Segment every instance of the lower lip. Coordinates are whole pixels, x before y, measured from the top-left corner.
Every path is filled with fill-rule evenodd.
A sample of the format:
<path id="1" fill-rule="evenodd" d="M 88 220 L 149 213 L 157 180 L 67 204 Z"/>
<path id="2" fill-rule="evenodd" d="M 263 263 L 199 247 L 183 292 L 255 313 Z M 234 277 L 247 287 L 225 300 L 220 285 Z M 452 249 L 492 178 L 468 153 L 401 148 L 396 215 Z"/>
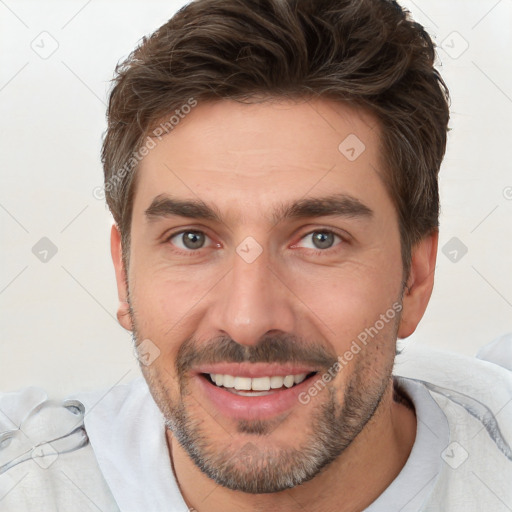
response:
<path id="1" fill-rule="evenodd" d="M 201 374 L 197 374 L 196 379 L 202 391 L 220 413 L 233 419 L 255 420 L 256 419 L 267 419 L 286 412 L 295 406 L 301 404 L 299 400 L 299 395 L 311 385 L 311 380 L 314 376 L 309 377 L 299 384 L 287 389 L 276 391 L 264 396 L 242 396 L 234 394 L 222 387 L 218 387 Z"/>

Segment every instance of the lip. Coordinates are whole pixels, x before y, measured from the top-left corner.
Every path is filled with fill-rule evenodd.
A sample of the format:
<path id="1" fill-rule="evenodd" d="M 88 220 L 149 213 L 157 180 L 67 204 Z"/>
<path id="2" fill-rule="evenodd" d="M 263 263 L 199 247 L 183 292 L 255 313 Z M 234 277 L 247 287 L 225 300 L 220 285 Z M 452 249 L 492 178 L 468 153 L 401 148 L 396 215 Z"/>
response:
<path id="1" fill-rule="evenodd" d="M 235 376 L 254 378 L 261 377 L 296 375 L 304 373 L 308 374 L 319 371 L 320 369 L 304 366 L 274 363 L 218 363 L 214 364 L 204 365 L 194 368 L 193 373 L 200 374 L 204 373 L 221 374 L 225 374 Z"/>
<path id="2" fill-rule="evenodd" d="M 211 383 L 206 377 L 198 373 L 194 377 L 201 392 L 221 414 L 229 418 L 237 420 L 246 420 L 269 419 L 286 412 L 300 404 L 298 396 L 311 385 L 311 381 L 315 376 L 311 376 L 293 387 L 273 392 L 264 396 L 259 396 L 247 397 L 234 394 L 224 388 Z M 216 373 L 214 372 L 204 372 L 207 373 Z"/>

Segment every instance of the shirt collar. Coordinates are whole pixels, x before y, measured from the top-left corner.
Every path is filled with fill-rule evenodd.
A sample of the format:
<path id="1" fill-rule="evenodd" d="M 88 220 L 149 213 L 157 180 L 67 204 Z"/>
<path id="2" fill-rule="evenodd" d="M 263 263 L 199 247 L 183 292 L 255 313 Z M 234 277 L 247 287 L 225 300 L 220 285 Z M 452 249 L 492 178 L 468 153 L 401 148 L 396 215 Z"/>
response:
<path id="1" fill-rule="evenodd" d="M 153 399 L 144 378 L 140 377 L 127 384 L 115 386 L 107 392 L 103 391 L 76 394 L 72 396 L 80 401 L 85 405 L 84 425 L 101 471 L 121 511 L 126 512 L 136 510 L 180 512 L 189 510 L 182 497 L 173 471 L 165 434 L 165 425 L 163 416 Z"/>

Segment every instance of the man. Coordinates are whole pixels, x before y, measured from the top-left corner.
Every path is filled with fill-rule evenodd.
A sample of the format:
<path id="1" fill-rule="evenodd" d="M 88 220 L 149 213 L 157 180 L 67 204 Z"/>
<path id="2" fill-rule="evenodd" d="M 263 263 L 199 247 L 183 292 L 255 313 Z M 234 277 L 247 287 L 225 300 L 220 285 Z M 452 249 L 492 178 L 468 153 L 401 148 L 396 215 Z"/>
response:
<path id="1" fill-rule="evenodd" d="M 396 358 L 396 340 L 412 335 L 424 313 L 432 291 L 437 250 L 439 202 L 437 176 L 444 155 L 449 114 L 447 88 L 434 67 L 435 50 L 430 37 L 393 0 L 198 0 L 184 7 L 119 66 L 108 108 L 108 126 L 102 151 L 107 202 L 114 217 L 111 245 L 120 302 L 117 319 L 133 335 L 144 378 L 97 393 L 77 394 L 60 407 L 34 388 L 3 397 L 0 406 L 14 425 L 2 439 L 2 502 L 6 510 L 236 511 L 495 511 L 512 509 L 512 377 L 506 368 L 465 357 L 409 348 Z"/>

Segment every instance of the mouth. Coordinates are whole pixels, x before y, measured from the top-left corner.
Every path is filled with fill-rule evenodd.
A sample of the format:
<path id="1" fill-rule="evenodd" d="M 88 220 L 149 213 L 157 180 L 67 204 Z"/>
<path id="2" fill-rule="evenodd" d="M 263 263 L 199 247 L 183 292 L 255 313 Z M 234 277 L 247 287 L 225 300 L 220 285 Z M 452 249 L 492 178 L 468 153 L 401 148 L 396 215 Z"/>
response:
<path id="1" fill-rule="evenodd" d="M 300 405 L 299 395 L 307 390 L 315 380 L 318 371 L 294 371 L 287 373 L 281 369 L 281 375 L 277 375 L 270 372 L 266 375 L 260 370 L 258 376 L 248 376 L 246 371 L 240 375 L 229 373 L 215 373 L 211 371 L 196 373 L 195 377 L 201 394 L 217 412 L 231 419 L 258 420 L 269 419 L 290 411 Z"/>
<path id="2" fill-rule="evenodd" d="M 292 374 L 284 376 L 277 375 L 258 377 L 253 378 L 249 377 L 235 376 L 227 374 L 220 374 L 206 373 L 200 374 L 212 384 L 218 387 L 223 388 L 232 393 L 239 396 L 265 396 L 292 388 L 317 374 L 319 372 L 311 372 L 309 373 Z"/>

